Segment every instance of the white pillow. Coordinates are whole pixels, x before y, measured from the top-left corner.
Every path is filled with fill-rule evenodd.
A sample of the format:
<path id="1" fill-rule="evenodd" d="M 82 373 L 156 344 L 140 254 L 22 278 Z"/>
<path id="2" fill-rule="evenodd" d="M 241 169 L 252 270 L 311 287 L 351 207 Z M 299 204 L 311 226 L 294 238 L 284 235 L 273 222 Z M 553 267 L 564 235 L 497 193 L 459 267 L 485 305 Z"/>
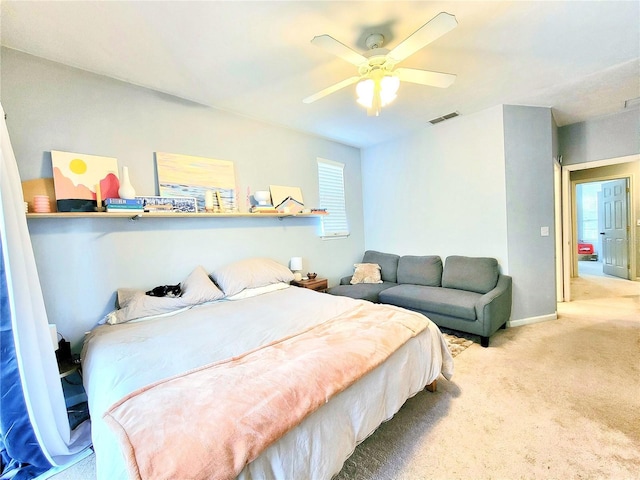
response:
<path id="1" fill-rule="evenodd" d="M 271 259 L 265 258 L 250 258 L 233 263 L 222 267 L 215 270 L 211 275 L 217 284 L 224 292 L 227 297 L 235 295 L 246 289 L 260 287 L 282 282 L 289 283 L 294 279 L 293 273 L 285 266 Z"/>
<path id="2" fill-rule="evenodd" d="M 117 296 L 118 309 L 108 314 L 105 318 L 106 323 L 113 324 L 118 324 L 141 318 L 175 311 L 189 306 L 221 299 L 224 295 L 211 280 L 203 267 L 199 266 L 181 283 L 182 293 L 181 297 L 158 297 L 146 295 L 144 290 L 128 289 L 118 289 Z"/>
<path id="3" fill-rule="evenodd" d="M 262 287 L 250 288 L 245 289 L 239 293 L 231 296 L 226 297 L 226 300 L 239 300 L 253 297 L 261 295 L 267 293 L 291 287 L 288 283 L 281 282 L 268 285 Z"/>

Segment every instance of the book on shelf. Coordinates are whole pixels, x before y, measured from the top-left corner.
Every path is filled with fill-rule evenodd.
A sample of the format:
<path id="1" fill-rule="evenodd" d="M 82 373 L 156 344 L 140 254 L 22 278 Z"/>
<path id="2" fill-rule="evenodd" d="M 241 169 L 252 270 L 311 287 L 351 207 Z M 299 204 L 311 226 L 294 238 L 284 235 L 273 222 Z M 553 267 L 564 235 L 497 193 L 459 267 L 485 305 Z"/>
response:
<path id="1" fill-rule="evenodd" d="M 174 206 L 171 204 L 159 204 L 155 205 L 147 205 L 143 208 L 145 212 L 154 213 L 170 213 L 175 212 Z"/>
<path id="2" fill-rule="evenodd" d="M 114 205 L 106 205 L 106 208 L 109 208 L 115 210 L 142 210 L 144 209 L 142 205 L 120 205 L 116 204 Z"/>
<path id="3" fill-rule="evenodd" d="M 106 206 L 128 206 L 143 207 L 143 200 L 137 198 L 133 199 L 113 198 L 106 198 L 104 202 Z"/>
<path id="4" fill-rule="evenodd" d="M 106 208 L 106 212 L 109 213 L 140 213 L 144 212 L 143 208 L 115 208 L 112 206 L 107 206 Z"/>
<path id="5" fill-rule="evenodd" d="M 277 211 L 273 205 L 255 205 L 251 207 L 250 212 L 253 213 L 277 213 Z"/>

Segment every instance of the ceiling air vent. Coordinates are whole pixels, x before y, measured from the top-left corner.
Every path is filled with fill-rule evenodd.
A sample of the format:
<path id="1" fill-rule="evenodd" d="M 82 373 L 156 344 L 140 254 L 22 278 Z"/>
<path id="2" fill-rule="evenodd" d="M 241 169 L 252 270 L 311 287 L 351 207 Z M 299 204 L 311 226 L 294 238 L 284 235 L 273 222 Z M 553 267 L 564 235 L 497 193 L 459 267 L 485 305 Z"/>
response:
<path id="1" fill-rule="evenodd" d="M 428 122 L 435 125 L 436 124 L 455 117 L 459 116 L 459 113 L 456 111 L 431 120 Z"/>

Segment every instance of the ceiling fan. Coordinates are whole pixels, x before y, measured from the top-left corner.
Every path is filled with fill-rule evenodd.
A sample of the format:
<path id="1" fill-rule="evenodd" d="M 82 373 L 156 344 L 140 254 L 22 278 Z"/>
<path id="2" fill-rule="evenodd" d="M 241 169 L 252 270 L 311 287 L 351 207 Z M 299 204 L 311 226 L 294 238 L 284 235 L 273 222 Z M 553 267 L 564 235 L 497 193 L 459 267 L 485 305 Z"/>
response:
<path id="1" fill-rule="evenodd" d="M 382 47 L 385 38 L 380 34 L 371 34 L 366 39 L 366 44 L 369 50 L 362 55 L 326 34 L 314 37 L 311 43 L 329 52 L 358 67 L 358 75 L 350 77 L 304 99 L 304 103 L 309 104 L 357 82 L 358 103 L 366 107 L 369 116 L 379 116 L 382 107 L 394 100 L 401 81 L 444 88 L 449 86 L 455 81 L 456 75 L 452 74 L 407 68 L 394 68 L 397 64 L 457 26 L 457 21 L 453 15 L 441 12 L 390 51 Z"/>

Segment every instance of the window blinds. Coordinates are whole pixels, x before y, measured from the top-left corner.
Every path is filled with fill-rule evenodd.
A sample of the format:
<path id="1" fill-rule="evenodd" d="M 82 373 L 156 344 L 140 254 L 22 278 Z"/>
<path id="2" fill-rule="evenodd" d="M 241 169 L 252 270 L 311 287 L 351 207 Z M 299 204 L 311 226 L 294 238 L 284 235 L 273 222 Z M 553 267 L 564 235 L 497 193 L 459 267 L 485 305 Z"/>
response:
<path id="1" fill-rule="evenodd" d="M 344 164 L 329 160 L 317 158 L 318 168 L 319 188 L 320 208 L 326 209 L 329 215 L 322 217 L 322 237 L 344 237 L 349 235 L 349 231 L 345 201 L 344 176 Z"/>

